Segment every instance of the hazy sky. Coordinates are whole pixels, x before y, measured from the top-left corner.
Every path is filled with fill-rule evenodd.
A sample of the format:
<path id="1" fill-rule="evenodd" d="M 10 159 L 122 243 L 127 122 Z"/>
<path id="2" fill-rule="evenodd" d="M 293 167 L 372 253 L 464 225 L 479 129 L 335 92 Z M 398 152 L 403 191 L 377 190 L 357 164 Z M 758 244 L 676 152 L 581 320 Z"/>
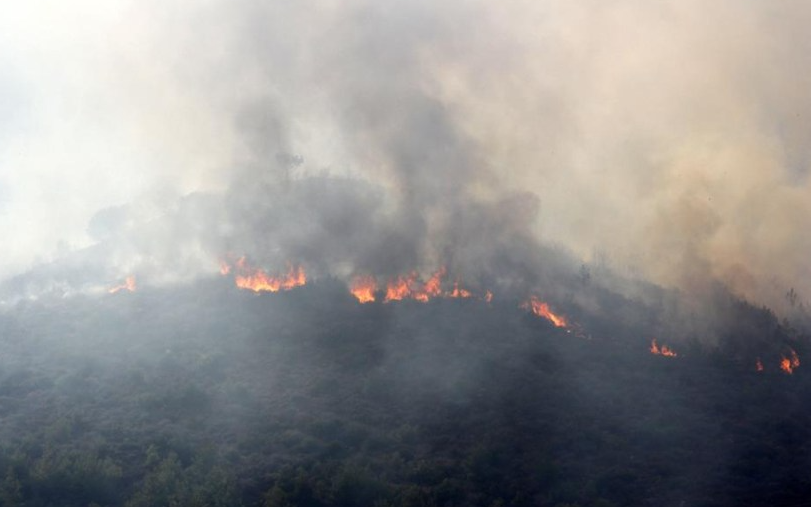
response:
<path id="1" fill-rule="evenodd" d="M 811 184 L 808 175 L 811 158 L 811 41 L 805 32 L 811 21 L 811 4 L 801 1 L 511 1 L 505 2 L 461 1 L 196 1 L 34 0 L 0 5 L 0 234 L 4 239 L 0 275 L 5 277 L 93 242 L 86 225 L 98 210 L 131 203 L 147 217 L 192 191 L 225 192 L 235 177 L 286 152 L 305 157 L 298 174 L 325 171 L 368 179 L 386 187 L 402 208 L 420 209 L 423 234 L 439 233 L 471 202 L 494 202 L 518 192 L 536 195 L 538 215 L 526 224 L 543 240 L 563 244 L 587 261 L 599 251 L 618 268 L 687 288 L 716 277 L 745 295 L 772 302 L 793 285 L 805 298 L 811 291 Z"/>

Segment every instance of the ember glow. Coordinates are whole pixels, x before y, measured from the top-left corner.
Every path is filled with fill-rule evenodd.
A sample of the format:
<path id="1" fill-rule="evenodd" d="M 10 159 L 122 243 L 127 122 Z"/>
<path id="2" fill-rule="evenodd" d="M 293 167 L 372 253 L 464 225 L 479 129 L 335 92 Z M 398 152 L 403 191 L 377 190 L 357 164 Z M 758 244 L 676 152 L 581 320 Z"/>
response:
<path id="1" fill-rule="evenodd" d="M 521 305 L 521 308 L 531 310 L 536 315 L 544 318 L 550 321 L 557 327 L 565 328 L 569 325 L 566 319 L 563 315 L 557 314 L 552 311 L 547 303 L 542 301 L 537 297 L 533 295 L 530 299 Z"/>
<path id="2" fill-rule="evenodd" d="M 375 301 L 375 294 L 377 290 L 377 282 L 373 276 L 363 275 L 354 278 L 350 285 L 350 291 L 355 298 L 362 304 L 373 302 Z"/>
<path id="3" fill-rule="evenodd" d="M 668 357 L 677 357 L 678 354 L 676 353 L 666 345 L 658 346 L 655 339 L 652 339 L 650 348 L 650 352 L 655 355 L 660 355 Z"/>
<path id="4" fill-rule="evenodd" d="M 796 352 L 792 349 L 790 349 L 790 357 L 783 356 L 781 360 L 780 366 L 781 370 L 788 374 L 792 374 L 795 369 L 800 366 L 800 361 L 798 356 Z"/>
<path id="5" fill-rule="evenodd" d="M 220 274 L 224 276 L 228 275 L 231 271 L 231 267 L 226 261 L 222 260 L 219 263 L 219 268 Z"/>
<path id="6" fill-rule="evenodd" d="M 134 276 L 130 275 L 125 280 L 122 284 L 111 288 L 107 291 L 111 294 L 114 294 L 120 291 L 126 290 L 133 293 L 136 289 L 136 281 Z"/>
<path id="7" fill-rule="evenodd" d="M 306 274 L 302 266 L 289 265 L 288 270 L 285 274 L 277 276 L 270 275 L 262 269 L 249 266 L 245 257 L 240 257 L 233 266 L 224 261 L 221 262 L 220 272 L 224 275 L 228 275 L 233 271 L 235 272 L 234 281 L 237 287 L 258 292 L 277 292 L 291 289 L 305 285 L 307 281 Z"/>

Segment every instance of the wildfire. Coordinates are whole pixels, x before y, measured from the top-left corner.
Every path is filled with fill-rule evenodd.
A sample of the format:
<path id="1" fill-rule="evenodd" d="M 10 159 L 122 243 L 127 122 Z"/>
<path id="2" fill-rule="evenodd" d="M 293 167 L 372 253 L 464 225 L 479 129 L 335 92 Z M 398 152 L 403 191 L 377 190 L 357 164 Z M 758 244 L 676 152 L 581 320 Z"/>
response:
<path id="1" fill-rule="evenodd" d="M 362 275 L 353 279 L 350 285 L 350 291 L 355 298 L 362 304 L 373 302 L 375 301 L 375 293 L 377 289 L 377 283 L 374 277 L 367 275 Z"/>
<path id="2" fill-rule="evenodd" d="M 531 310 L 536 315 L 545 318 L 554 324 L 555 326 L 564 328 L 568 326 L 567 319 L 562 315 L 556 314 L 550 309 L 549 305 L 533 295 L 530 299 L 521 305 L 521 308 Z"/>
<path id="3" fill-rule="evenodd" d="M 431 275 L 429 279 L 423 283 L 416 272 L 391 278 L 386 285 L 384 302 L 397 301 L 411 299 L 421 302 L 427 302 L 438 297 L 453 298 L 472 298 L 474 293 L 461 287 L 458 281 L 454 283 L 452 290 L 443 291 L 443 281 L 447 272 L 446 268 L 442 267 Z M 358 279 L 354 279 L 350 286 L 350 291 L 358 297 L 355 293 L 355 285 Z"/>
<path id="4" fill-rule="evenodd" d="M 417 287 L 413 294 L 414 299 L 422 302 L 426 302 L 435 297 L 441 295 L 442 291 L 441 286 L 443 278 L 445 274 L 445 269 L 443 266 L 429 278 L 422 287 Z M 412 282 L 416 284 L 416 275 L 412 275 Z"/>
<path id="5" fill-rule="evenodd" d="M 287 273 L 277 276 L 270 275 L 261 268 L 254 268 L 248 265 L 246 258 L 243 256 L 237 260 L 233 267 L 225 261 L 220 262 L 220 271 L 222 275 L 227 275 L 234 271 L 234 281 L 237 287 L 258 292 L 277 292 L 283 290 L 289 290 L 306 284 L 307 278 L 303 267 L 290 265 L 289 264 Z"/>
<path id="6" fill-rule="evenodd" d="M 764 368 L 760 358 L 758 357 L 756 360 L 756 371 L 761 372 L 765 369 Z"/>
<path id="7" fill-rule="evenodd" d="M 660 355 L 668 357 L 677 357 L 678 354 L 676 353 L 666 345 L 662 345 L 661 348 L 657 346 L 656 339 L 652 339 L 650 348 L 650 352 L 655 355 Z"/>
<path id="8" fill-rule="evenodd" d="M 395 301 L 399 301 L 407 298 L 411 296 L 412 292 L 410 287 L 414 282 L 416 278 L 416 274 L 413 273 L 408 276 L 398 276 L 389 281 L 386 288 L 386 294 L 383 302 Z"/>
<path id="9" fill-rule="evenodd" d="M 469 298 L 474 295 L 469 291 L 459 287 L 459 283 L 458 281 L 454 283 L 453 290 L 446 295 L 451 298 Z M 485 294 L 485 299 L 487 296 Z M 489 295 L 489 290 L 488 293 Z"/>
<path id="10" fill-rule="evenodd" d="M 781 360 L 780 367 L 782 370 L 788 374 L 792 374 L 795 369 L 800 366 L 800 362 L 799 358 L 797 354 L 793 349 L 789 349 L 791 353 L 790 358 L 783 356 Z"/>
<path id="11" fill-rule="evenodd" d="M 116 286 L 109 289 L 108 291 L 110 294 L 114 294 L 122 290 L 126 290 L 133 293 L 136 289 L 136 281 L 134 276 L 130 275 L 125 280 L 122 284 Z"/>

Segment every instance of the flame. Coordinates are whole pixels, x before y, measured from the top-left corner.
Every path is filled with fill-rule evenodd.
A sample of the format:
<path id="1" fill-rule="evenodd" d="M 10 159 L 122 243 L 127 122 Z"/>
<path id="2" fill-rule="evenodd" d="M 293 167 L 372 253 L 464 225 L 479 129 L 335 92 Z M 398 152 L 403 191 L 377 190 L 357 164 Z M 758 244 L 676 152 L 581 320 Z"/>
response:
<path id="1" fill-rule="evenodd" d="M 422 302 L 426 302 L 433 298 L 439 296 L 442 292 L 441 288 L 442 280 L 445 274 L 445 268 L 441 267 L 438 271 L 436 271 L 422 287 L 415 290 L 413 295 L 414 299 Z M 416 275 L 412 275 L 411 280 L 413 284 L 416 280 Z"/>
<path id="2" fill-rule="evenodd" d="M 242 289 L 251 290 L 255 292 L 277 292 L 281 290 L 289 290 L 306 284 L 307 278 L 303 267 L 289 265 L 287 273 L 280 276 L 272 276 L 260 268 L 253 268 L 249 266 L 245 257 L 238 258 L 234 265 L 235 274 L 234 279 L 236 286 Z M 230 265 L 222 260 L 220 272 L 224 275 L 231 273 L 232 269 Z"/>
<path id="3" fill-rule="evenodd" d="M 660 355 L 668 357 L 677 357 L 678 354 L 671 349 L 665 345 L 662 345 L 661 348 L 657 346 L 656 339 L 652 339 L 651 343 L 650 352 L 655 355 Z"/>
<path id="4" fill-rule="evenodd" d="M 797 354 L 793 349 L 789 349 L 791 353 L 791 357 L 790 358 L 783 356 L 781 360 L 780 367 L 782 370 L 788 374 L 792 374 L 795 369 L 800 366 L 800 362 L 799 358 Z"/>
<path id="5" fill-rule="evenodd" d="M 756 371 L 761 372 L 765 369 L 764 368 L 760 358 L 758 357 L 756 360 Z"/>
<path id="6" fill-rule="evenodd" d="M 377 289 L 377 284 L 375 279 L 373 276 L 363 275 L 353 279 L 350 285 L 350 291 L 358 300 L 362 304 L 376 301 L 375 300 L 375 293 Z"/>
<path id="7" fill-rule="evenodd" d="M 122 290 L 126 290 L 133 293 L 136 289 L 136 281 L 134 276 L 130 275 L 125 280 L 122 284 L 111 288 L 107 291 L 111 294 L 114 294 Z"/>
<path id="8" fill-rule="evenodd" d="M 386 286 L 386 291 L 384 302 L 412 299 L 424 303 L 439 297 L 452 298 L 468 298 L 473 297 L 473 293 L 460 287 L 460 281 L 455 282 L 452 290 L 443 291 L 442 284 L 447 272 L 446 267 L 440 267 L 424 284 L 419 278 L 417 273 L 413 272 L 407 275 L 399 275 L 389 280 Z M 486 298 L 489 302 L 492 298 L 492 294 L 488 290 Z M 354 292 L 354 282 L 350 286 L 350 291 Z"/>
<path id="9" fill-rule="evenodd" d="M 548 304 L 540 300 L 540 299 L 533 295 L 530 299 L 521 305 L 521 308 L 531 310 L 536 315 L 545 318 L 551 322 L 557 327 L 567 327 L 568 323 L 565 317 L 552 312 Z"/>
<path id="10" fill-rule="evenodd" d="M 416 278 L 416 274 L 412 273 L 411 275 L 405 276 L 398 276 L 390 280 L 387 284 L 384 302 L 395 301 L 399 301 L 411 297 L 412 293 L 410 285 L 411 286 Z"/>
<path id="11" fill-rule="evenodd" d="M 466 290 L 459 287 L 459 283 L 458 281 L 454 283 L 453 290 L 448 293 L 447 292 L 447 296 L 453 298 L 468 298 L 472 297 L 472 293 Z M 488 293 L 489 295 L 489 290 Z"/>
<path id="12" fill-rule="evenodd" d="M 443 280 L 448 272 L 444 266 L 436 271 L 423 283 L 416 271 L 389 279 L 385 287 L 383 302 L 397 301 L 412 299 L 421 302 L 427 302 L 438 297 L 457 298 L 470 298 L 475 296 L 472 292 L 461 287 L 458 279 L 451 290 L 443 291 Z M 260 268 L 252 268 L 244 255 L 234 261 L 232 256 L 219 261 L 220 272 L 224 277 L 233 273 L 235 283 L 239 288 L 252 290 L 256 292 L 265 291 L 276 292 L 290 289 L 306 284 L 307 279 L 304 269 L 300 266 L 289 266 L 286 275 L 272 276 Z M 362 304 L 377 301 L 378 282 L 373 275 L 360 275 L 353 278 L 348 284 L 350 293 Z M 565 318 L 554 315 L 550 312 L 557 326 L 566 326 Z M 488 303 L 493 297 L 491 291 L 486 291 L 484 298 Z"/>

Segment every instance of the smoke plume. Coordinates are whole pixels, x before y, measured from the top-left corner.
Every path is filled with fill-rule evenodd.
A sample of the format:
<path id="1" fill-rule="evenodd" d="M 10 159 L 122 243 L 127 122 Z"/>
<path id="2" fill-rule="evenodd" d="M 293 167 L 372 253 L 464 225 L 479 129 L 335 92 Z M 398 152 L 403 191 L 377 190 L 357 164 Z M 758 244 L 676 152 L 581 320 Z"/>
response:
<path id="1" fill-rule="evenodd" d="M 56 260 L 84 275 L 111 278 L 134 271 L 160 282 L 185 279 L 214 270 L 218 255 L 246 253 L 265 265 L 304 262 L 318 273 L 341 276 L 435 269 L 440 264 L 477 282 L 516 287 L 550 284 L 582 263 L 609 264 L 615 271 L 690 292 L 709 293 L 719 282 L 752 301 L 781 306 L 789 289 L 805 299 L 810 289 L 811 220 L 809 59 L 811 42 L 805 34 L 811 10 L 804 2 L 593 1 L 559 2 L 307 1 L 110 2 L 85 0 L 68 4 L 50 1 L 0 9 L 0 110 L 7 120 L 0 129 L 0 231 L 7 247 L 0 271 L 5 278 Z"/>

